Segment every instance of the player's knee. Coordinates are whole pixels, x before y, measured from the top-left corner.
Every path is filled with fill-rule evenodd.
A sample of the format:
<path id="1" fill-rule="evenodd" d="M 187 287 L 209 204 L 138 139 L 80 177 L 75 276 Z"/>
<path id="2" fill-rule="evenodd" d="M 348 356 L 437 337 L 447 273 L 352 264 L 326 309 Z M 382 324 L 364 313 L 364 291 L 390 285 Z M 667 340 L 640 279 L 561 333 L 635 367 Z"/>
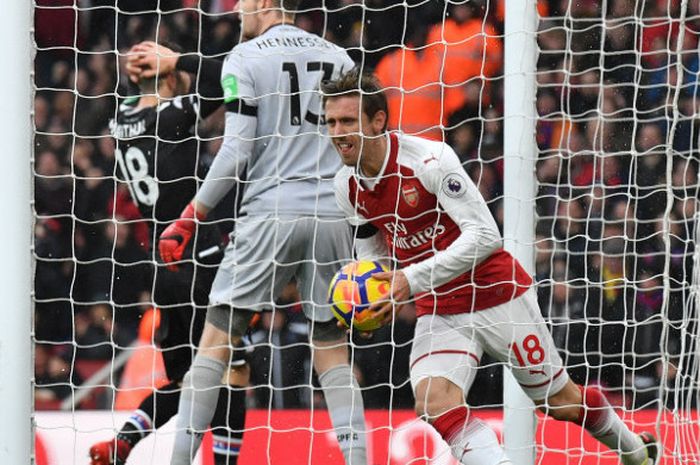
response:
<path id="1" fill-rule="evenodd" d="M 429 421 L 429 417 L 431 416 L 427 413 L 428 403 L 425 399 L 416 399 L 414 408 L 415 412 L 418 417 L 423 418 Z"/>
<path id="2" fill-rule="evenodd" d="M 207 309 L 206 322 L 220 330 L 229 333 L 231 338 L 238 339 L 242 338 L 247 332 L 250 322 L 255 314 L 255 312 L 234 308 L 224 305 L 212 305 Z"/>
<path id="3" fill-rule="evenodd" d="M 427 396 L 417 397 L 415 403 L 415 409 L 416 415 L 424 419 L 429 422 L 441 415 L 445 412 L 459 406 L 460 404 L 451 401 L 444 396 L 437 395 L 434 393 Z"/>
<path id="4" fill-rule="evenodd" d="M 564 388 L 555 394 L 548 397 L 546 401 L 541 403 L 540 408 L 541 410 L 557 420 L 574 422 L 578 420 L 580 416 L 580 412 L 583 401 L 579 387 L 570 380 Z"/>
<path id="5" fill-rule="evenodd" d="M 181 387 L 191 388 L 192 386 L 192 378 L 191 369 L 186 372 L 186 373 L 183 378 L 183 379 L 180 383 Z"/>
<path id="6" fill-rule="evenodd" d="M 439 377 L 423 378 L 416 386 L 415 393 L 415 410 L 417 415 L 430 422 L 433 419 L 448 411 L 464 404 L 464 395 L 463 390 L 446 378 Z"/>

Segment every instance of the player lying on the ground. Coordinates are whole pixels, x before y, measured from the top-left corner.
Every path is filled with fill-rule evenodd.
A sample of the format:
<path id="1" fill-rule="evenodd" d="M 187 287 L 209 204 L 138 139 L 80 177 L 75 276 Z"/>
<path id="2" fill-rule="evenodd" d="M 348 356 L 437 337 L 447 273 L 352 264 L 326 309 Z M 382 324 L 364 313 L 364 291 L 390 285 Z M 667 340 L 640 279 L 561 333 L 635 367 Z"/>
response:
<path id="1" fill-rule="evenodd" d="M 619 418 L 598 388 L 575 385 L 569 378 L 539 310 L 531 277 L 502 246 L 502 238 L 483 198 L 466 173 L 453 150 L 447 144 L 386 131 L 387 103 L 376 78 L 351 72 L 323 85 L 325 113 L 329 134 L 345 167 L 335 177 L 336 201 L 357 229 L 356 249 L 359 259 L 390 257 L 399 269 L 373 276 L 391 282 L 391 301 L 374 304 L 374 308 L 387 324 L 403 303 L 414 297 L 418 318 L 410 360 L 410 377 L 416 400 L 416 412 L 433 426 L 449 444 L 453 454 L 462 464 L 477 465 L 511 464 L 493 432 L 486 424 L 470 416 L 465 400 L 484 352 L 507 364 L 524 391 L 546 413 L 559 420 L 570 421 L 582 426 L 603 444 L 618 451 L 624 465 L 654 465 L 657 454 L 656 440 L 649 433 L 634 434 Z"/>
<path id="2" fill-rule="evenodd" d="M 348 465 L 366 465 L 365 426 L 362 396 L 349 363 L 347 335 L 337 327 L 326 300 L 328 285 L 337 268 L 351 256 L 351 231 L 334 201 L 332 178 L 341 165 L 327 139 L 320 136 L 319 131 L 323 130 L 319 81 L 339 76 L 342 69 L 351 69 L 353 63 L 346 51 L 319 37 L 294 26 L 294 13 L 299 4 L 298 0 L 241 0 L 238 4 L 242 35 L 247 40 L 235 46 L 226 59 L 221 79 L 227 111 L 223 143 L 201 188 L 181 216 L 160 235 L 159 249 L 165 261 L 175 263 L 181 260 L 183 250 L 193 236 L 196 220 L 203 220 L 211 208 L 217 205 L 243 171 L 247 169 L 247 180 L 235 233 L 212 285 L 205 325 L 198 352 L 184 380 L 171 465 L 189 465 L 201 442 L 201 434 L 207 429 L 216 405 L 213 388 L 219 385 L 229 357 L 230 344 L 239 341 L 253 315 L 272 306 L 283 287 L 294 277 L 297 281 L 310 327 L 313 361 L 342 453 Z"/>
<path id="3" fill-rule="evenodd" d="M 141 96 L 131 98 L 120 105 L 116 118 L 109 125 L 116 142 L 115 155 L 120 180 L 128 185 L 133 200 L 148 223 L 152 237 L 158 237 L 167 223 L 178 217 L 196 191 L 199 154 L 197 141 L 191 135 L 197 120 L 208 116 L 221 106 L 223 94 L 219 82 L 222 65 L 220 61 L 182 55 L 149 41 L 132 47 L 128 61 L 130 79 L 139 85 Z M 162 319 L 158 335 L 169 383 L 148 396 L 131 415 L 114 439 L 96 444 L 90 448 L 91 465 L 123 464 L 136 444 L 176 414 L 180 396 L 182 380 L 192 361 L 193 352 L 202 332 L 208 295 L 221 254 L 220 250 L 221 234 L 217 227 L 210 226 L 199 228 L 197 244 L 188 253 L 198 264 L 189 263 L 176 272 L 161 265 L 154 269 L 154 302 L 161 310 Z M 233 389 L 222 388 L 218 394 L 219 404 L 213 419 L 215 464 L 236 465 L 245 419 L 245 387 L 248 383 L 249 370 L 242 351 L 236 351 L 228 380 Z M 199 74 L 199 87 L 195 88 L 189 73 Z"/>

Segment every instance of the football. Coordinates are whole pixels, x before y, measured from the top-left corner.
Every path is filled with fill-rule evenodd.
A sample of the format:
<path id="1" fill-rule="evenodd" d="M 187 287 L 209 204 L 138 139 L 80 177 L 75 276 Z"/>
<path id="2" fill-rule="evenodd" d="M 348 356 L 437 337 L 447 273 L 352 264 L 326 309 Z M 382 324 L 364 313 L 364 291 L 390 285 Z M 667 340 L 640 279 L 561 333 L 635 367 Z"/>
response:
<path id="1" fill-rule="evenodd" d="M 348 327 L 352 326 L 356 329 L 362 331 L 372 331 L 381 327 L 381 323 L 375 318 L 373 312 L 369 311 L 370 305 L 389 293 L 390 282 L 377 280 L 372 277 L 375 273 L 389 271 L 387 267 L 376 261 L 361 260 L 347 264 L 336 273 L 331 282 L 329 289 L 328 298 L 331 309 L 336 318 Z"/>

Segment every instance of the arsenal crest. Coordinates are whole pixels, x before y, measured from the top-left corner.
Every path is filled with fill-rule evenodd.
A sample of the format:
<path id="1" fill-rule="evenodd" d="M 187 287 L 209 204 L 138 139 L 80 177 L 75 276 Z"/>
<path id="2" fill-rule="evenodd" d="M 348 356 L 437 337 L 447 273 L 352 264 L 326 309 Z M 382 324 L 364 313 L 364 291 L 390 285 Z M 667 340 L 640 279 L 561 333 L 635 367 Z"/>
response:
<path id="1" fill-rule="evenodd" d="M 402 195 L 405 202 L 411 207 L 417 207 L 419 200 L 419 194 L 418 189 L 414 186 L 403 186 L 402 189 Z"/>

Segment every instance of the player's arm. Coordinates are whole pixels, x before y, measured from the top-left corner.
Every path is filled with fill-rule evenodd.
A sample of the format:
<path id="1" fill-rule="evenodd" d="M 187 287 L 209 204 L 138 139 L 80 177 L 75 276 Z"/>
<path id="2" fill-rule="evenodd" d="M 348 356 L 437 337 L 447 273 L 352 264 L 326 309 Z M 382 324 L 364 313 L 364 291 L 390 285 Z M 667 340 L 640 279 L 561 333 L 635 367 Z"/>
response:
<path id="1" fill-rule="evenodd" d="M 341 171 L 334 179 L 335 187 L 334 191 L 337 205 L 347 220 L 353 228 L 354 247 L 356 254 L 358 260 L 386 260 L 388 256 L 388 250 L 381 234 L 378 229 L 364 218 L 352 205 L 348 197 L 347 178 Z"/>
<path id="2" fill-rule="evenodd" d="M 169 263 L 181 260 L 186 246 L 194 234 L 197 220 L 204 220 L 206 216 L 230 190 L 240 178 L 252 153 L 257 127 L 257 108 L 252 97 L 254 93 L 253 81 L 239 62 L 240 58 L 232 54 L 223 72 L 222 83 L 226 107 L 224 140 L 195 198 L 183 211 L 180 218 L 163 231 L 159 244 L 159 249 L 164 262 Z"/>
<path id="3" fill-rule="evenodd" d="M 196 221 L 203 221 L 209 213 L 228 192 L 239 179 L 253 148 L 253 136 L 249 135 L 249 131 L 255 132 L 255 118 L 228 111 L 226 115 L 226 126 L 223 143 L 196 197 L 183 211 L 179 219 L 166 228 L 160 236 L 159 249 L 162 258 L 165 263 L 171 263 L 182 260 L 184 252 L 196 229 Z M 170 269 L 177 269 L 172 265 Z"/>
<path id="4" fill-rule="evenodd" d="M 354 241 L 357 258 L 359 260 L 378 260 L 384 262 L 388 261 L 388 249 L 382 235 L 376 227 L 370 223 L 366 223 L 361 225 L 355 226 L 354 233 Z"/>
<path id="5" fill-rule="evenodd" d="M 439 204 L 460 229 L 461 234 L 451 245 L 427 259 L 409 266 L 402 270 L 408 282 L 412 294 L 429 291 L 456 278 L 476 266 L 502 246 L 502 240 L 496 224 L 483 198 L 464 170 L 456 155 L 450 148 L 446 147 L 440 158 L 427 164 L 424 171 L 418 176 L 428 191 L 436 194 Z"/>
<path id="6" fill-rule="evenodd" d="M 222 73 L 223 63 L 218 60 L 189 54 L 191 55 L 180 55 L 176 61 L 175 68 L 192 74 L 196 77 L 192 85 L 192 91 L 199 95 L 199 117 L 206 118 L 220 107 L 224 103 L 223 96 L 223 91 L 220 80 Z"/>
<path id="7" fill-rule="evenodd" d="M 152 78 L 158 75 L 163 75 L 178 70 L 186 72 L 195 76 L 190 89 L 191 93 L 196 94 L 201 97 L 194 100 L 193 109 L 200 117 L 205 118 L 215 111 L 223 102 L 223 91 L 220 84 L 223 64 L 220 60 L 202 57 L 196 54 L 181 54 L 161 45 L 151 41 L 145 41 L 134 46 L 129 52 L 129 57 L 127 61 L 127 67 L 130 77 L 134 76 L 137 80 L 141 78 Z"/>
<path id="8" fill-rule="evenodd" d="M 195 199 L 198 205 L 202 210 L 207 212 L 215 207 L 219 202 L 241 178 L 253 150 L 257 121 L 255 115 L 242 113 L 237 108 L 227 107 L 224 140 Z"/>
<path id="9" fill-rule="evenodd" d="M 222 74 L 221 81 L 226 111 L 225 118 L 224 140 L 196 197 L 196 201 L 206 209 L 213 209 L 241 177 L 254 148 L 254 141 L 256 136 L 258 112 L 254 79 L 250 72 L 250 68 L 245 65 L 243 57 L 233 52 L 227 58 Z"/>

